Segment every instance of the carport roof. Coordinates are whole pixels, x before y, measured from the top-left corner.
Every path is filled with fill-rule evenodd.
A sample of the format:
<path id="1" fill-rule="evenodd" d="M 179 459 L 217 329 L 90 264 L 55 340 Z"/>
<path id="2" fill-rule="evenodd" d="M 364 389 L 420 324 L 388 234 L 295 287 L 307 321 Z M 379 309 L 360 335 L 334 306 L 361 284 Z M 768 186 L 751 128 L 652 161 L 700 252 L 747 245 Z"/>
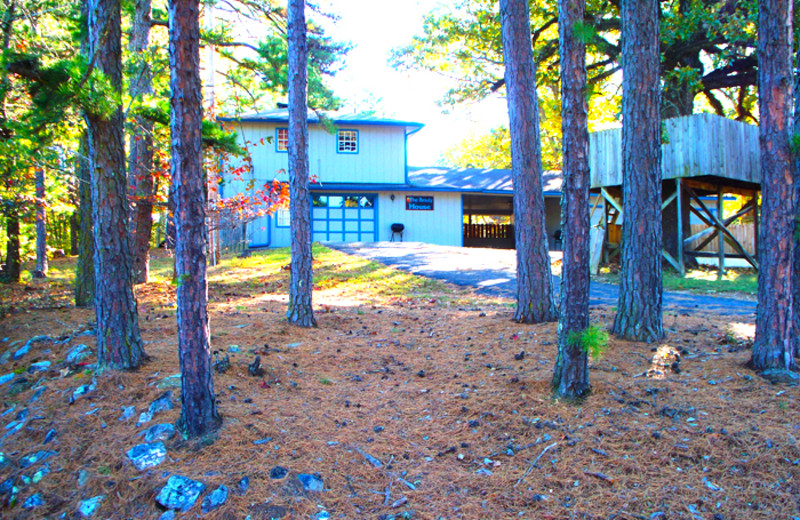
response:
<path id="1" fill-rule="evenodd" d="M 408 167 L 408 181 L 410 185 L 419 188 L 429 188 L 435 190 L 447 190 L 484 193 L 506 193 L 510 195 L 513 191 L 511 169 L 452 168 L 438 167 Z M 545 171 L 543 175 L 543 190 L 545 195 L 557 195 L 561 193 L 562 176 L 560 171 Z"/>

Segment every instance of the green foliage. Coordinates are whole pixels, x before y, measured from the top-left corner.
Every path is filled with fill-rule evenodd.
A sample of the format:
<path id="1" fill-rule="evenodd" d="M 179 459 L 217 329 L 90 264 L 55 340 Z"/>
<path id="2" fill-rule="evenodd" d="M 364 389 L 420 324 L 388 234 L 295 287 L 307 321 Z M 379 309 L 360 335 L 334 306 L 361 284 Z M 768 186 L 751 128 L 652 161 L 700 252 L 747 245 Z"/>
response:
<path id="1" fill-rule="evenodd" d="M 575 331 L 571 331 L 568 336 L 568 343 L 575 345 L 580 345 L 583 351 L 590 355 L 594 359 L 598 359 L 604 353 L 608 346 L 609 335 L 607 331 L 596 325 L 591 325 L 582 332 Z"/>

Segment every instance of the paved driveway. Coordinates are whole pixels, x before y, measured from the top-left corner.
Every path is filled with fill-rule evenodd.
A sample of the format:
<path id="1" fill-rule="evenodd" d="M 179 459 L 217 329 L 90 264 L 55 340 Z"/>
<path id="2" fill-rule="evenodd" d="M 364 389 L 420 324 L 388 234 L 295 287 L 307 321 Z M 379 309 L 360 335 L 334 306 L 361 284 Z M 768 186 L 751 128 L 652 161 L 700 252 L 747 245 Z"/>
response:
<path id="1" fill-rule="evenodd" d="M 516 258 L 513 250 L 440 246 L 414 242 L 381 242 L 377 243 L 335 243 L 328 246 L 349 254 L 357 255 L 416 274 L 447 281 L 458 285 L 475 287 L 478 293 L 515 298 L 516 282 Z M 755 311 L 755 302 L 725 297 L 702 296 L 685 293 L 665 292 L 663 298 L 665 310 L 684 312 L 698 311 L 754 317 Z M 618 289 L 616 285 L 592 282 L 590 290 L 590 305 L 614 305 L 618 304 Z M 559 252 L 550 252 L 553 259 L 561 258 Z M 561 280 L 554 275 L 555 288 Z"/>

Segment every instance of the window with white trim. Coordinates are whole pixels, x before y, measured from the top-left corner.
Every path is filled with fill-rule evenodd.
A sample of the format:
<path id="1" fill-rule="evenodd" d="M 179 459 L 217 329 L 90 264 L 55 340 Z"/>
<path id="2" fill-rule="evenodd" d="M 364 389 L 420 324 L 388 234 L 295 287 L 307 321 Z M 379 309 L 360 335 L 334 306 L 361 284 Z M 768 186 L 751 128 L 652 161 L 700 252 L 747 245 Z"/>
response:
<path id="1" fill-rule="evenodd" d="M 289 139 L 288 134 L 288 128 L 276 128 L 276 150 L 279 152 L 288 152 L 288 143 Z"/>
<path id="2" fill-rule="evenodd" d="M 350 153 L 354 154 L 358 153 L 358 130 L 339 130 L 337 134 L 337 153 Z"/>
<path id="3" fill-rule="evenodd" d="M 276 222 L 276 227 L 284 228 L 285 227 L 290 227 L 290 213 L 289 209 L 278 209 L 275 214 Z"/>

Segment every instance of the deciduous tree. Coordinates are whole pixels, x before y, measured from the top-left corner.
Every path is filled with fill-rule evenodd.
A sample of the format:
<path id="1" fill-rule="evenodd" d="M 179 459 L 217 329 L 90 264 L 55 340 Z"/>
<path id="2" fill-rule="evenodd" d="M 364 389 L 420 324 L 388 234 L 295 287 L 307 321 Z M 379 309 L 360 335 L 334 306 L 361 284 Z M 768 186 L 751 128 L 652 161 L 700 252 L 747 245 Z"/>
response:
<path id="1" fill-rule="evenodd" d="M 663 338 L 661 260 L 662 239 L 661 218 L 661 146 L 660 117 L 659 0 L 623 0 L 621 8 L 622 20 L 623 103 L 622 149 L 623 173 L 623 226 L 619 299 L 613 327 L 614 334 L 624 339 L 652 342 Z"/>
<path id="2" fill-rule="evenodd" d="M 760 370 L 774 368 L 795 369 L 793 320 L 792 265 L 794 257 L 795 208 L 795 180 L 790 143 L 792 94 L 792 38 L 793 2 L 789 0 L 760 0 L 758 32 L 760 138 L 762 191 L 761 218 L 763 224 L 759 244 L 758 300 L 755 337 L 751 361 L 753 368 Z"/>
<path id="3" fill-rule="evenodd" d="M 538 111 L 534 66 L 530 38 L 530 22 L 527 0 L 500 0 L 500 8 L 510 128 L 512 161 L 513 203 L 517 265 L 517 306 L 514 317 L 515 322 L 538 323 L 556 320 L 557 315 L 553 294 L 545 221 Z"/>
<path id="4" fill-rule="evenodd" d="M 553 381 L 554 388 L 559 395 L 569 398 L 579 398 L 589 392 L 588 356 L 581 339 L 589 327 L 589 245 L 590 231 L 589 208 L 589 142 L 586 89 L 585 44 L 581 36 L 585 10 L 585 0 L 559 0 L 559 16 L 561 71 L 563 178 L 561 205 L 561 229 L 564 230 L 560 309 L 558 332 L 558 353 Z"/>
<path id="5" fill-rule="evenodd" d="M 202 95 L 199 64 L 199 0 L 171 0 L 169 7 L 170 30 L 169 35 L 171 106 L 172 176 L 175 192 L 176 265 L 178 306 L 177 313 L 179 350 L 182 386 L 182 406 L 179 424 L 185 435 L 192 437 L 203 435 L 216 429 L 221 421 L 216 406 L 211 369 L 210 339 L 207 306 L 207 283 L 206 264 L 207 232 L 205 220 L 207 197 L 204 173 L 202 167 Z"/>
<path id="6" fill-rule="evenodd" d="M 289 304 L 287 315 L 289 322 L 300 326 L 309 327 L 316 325 L 312 307 L 312 293 L 313 287 L 311 226 L 310 219 L 311 211 L 309 186 L 308 140 L 307 117 L 308 109 L 306 96 L 307 82 L 307 42 L 304 0 L 289 0 L 288 20 L 289 60 L 289 159 L 291 232 L 292 236 L 291 251 L 291 266 Z"/>

